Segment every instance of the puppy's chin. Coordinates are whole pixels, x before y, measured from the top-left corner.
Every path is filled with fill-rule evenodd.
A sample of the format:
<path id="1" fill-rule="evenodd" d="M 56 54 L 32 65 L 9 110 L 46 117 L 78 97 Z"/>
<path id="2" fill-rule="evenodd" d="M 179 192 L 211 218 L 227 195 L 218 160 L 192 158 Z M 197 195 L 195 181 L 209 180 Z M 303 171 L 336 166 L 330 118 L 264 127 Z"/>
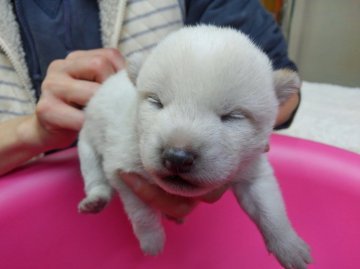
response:
<path id="1" fill-rule="evenodd" d="M 185 179 L 178 175 L 167 175 L 163 176 L 155 176 L 155 183 L 161 188 L 165 191 L 171 194 L 180 196 L 189 197 L 198 197 L 206 194 L 210 192 L 213 188 L 209 186 L 202 186 L 195 184 L 189 180 Z"/>

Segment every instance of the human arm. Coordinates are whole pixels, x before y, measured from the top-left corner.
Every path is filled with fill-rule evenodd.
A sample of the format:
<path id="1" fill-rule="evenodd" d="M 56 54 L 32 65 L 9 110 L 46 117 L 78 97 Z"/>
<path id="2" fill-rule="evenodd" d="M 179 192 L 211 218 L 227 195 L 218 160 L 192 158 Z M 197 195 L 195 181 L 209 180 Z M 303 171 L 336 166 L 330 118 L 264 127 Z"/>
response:
<path id="1" fill-rule="evenodd" d="M 63 60 L 56 60 L 49 66 L 47 74 L 42 85 L 42 94 L 36 108 L 36 110 L 32 115 L 19 117 L 0 123 L 0 160 L 0 175 L 8 172 L 34 157 L 44 152 L 51 150 L 64 148 L 72 144 L 75 140 L 83 122 L 83 113 L 81 109 L 91 97 L 102 82 L 109 76 L 124 66 L 124 61 L 117 50 L 109 49 L 96 49 L 98 50 L 80 51 L 69 54 L 67 58 Z"/>
<path id="2" fill-rule="evenodd" d="M 38 138 L 40 136 L 37 132 L 37 123 L 36 118 L 33 114 L 28 116 L 23 116 L 8 120 L 0 124 L 0 129 L 2 130 L 0 133 L 0 159 L 2 160 L 0 163 L 0 175 L 4 174 L 45 151 L 42 146 Z"/>

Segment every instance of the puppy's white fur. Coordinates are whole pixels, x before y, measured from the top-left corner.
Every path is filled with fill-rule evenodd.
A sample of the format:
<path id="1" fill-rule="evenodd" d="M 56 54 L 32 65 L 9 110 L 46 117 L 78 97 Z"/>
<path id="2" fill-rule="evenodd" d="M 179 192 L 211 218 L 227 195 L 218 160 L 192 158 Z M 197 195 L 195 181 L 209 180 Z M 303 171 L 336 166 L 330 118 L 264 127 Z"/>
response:
<path id="1" fill-rule="evenodd" d="M 142 249 L 146 254 L 157 255 L 163 248 L 165 237 L 159 213 L 142 202 L 128 189 L 119 177 L 121 172 L 135 172 L 143 175 L 169 193 L 191 197 L 203 195 L 225 184 L 230 184 L 240 204 L 259 228 L 269 251 L 273 253 L 284 267 L 302 269 L 311 261 L 308 248 L 292 228 L 287 218 L 282 198 L 271 167 L 263 152 L 274 124 L 278 106 L 300 83 L 296 73 L 289 71 L 278 71 L 274 74 L 269 58 L 243 34 L 235 30 L 208 26 L 198 26 L 185 28 L 169 36 L 156 47 L 143 63 L 133 63 L 127 71 L 122 71 L 108 79 L 90 101 L 86 109 L 86 120 L 79 137 L 79 150 L 82 172 L 85 182 L 86 197 L 79 205 L 80 212 L 96 212 L 101 210 L 111 198 L 113 187 L 118 191 Z M 165 165 L 162 152 L 167 148 L 175 148 L 192 152 L 194 156 L 189 170 L 175 172 Z"/>

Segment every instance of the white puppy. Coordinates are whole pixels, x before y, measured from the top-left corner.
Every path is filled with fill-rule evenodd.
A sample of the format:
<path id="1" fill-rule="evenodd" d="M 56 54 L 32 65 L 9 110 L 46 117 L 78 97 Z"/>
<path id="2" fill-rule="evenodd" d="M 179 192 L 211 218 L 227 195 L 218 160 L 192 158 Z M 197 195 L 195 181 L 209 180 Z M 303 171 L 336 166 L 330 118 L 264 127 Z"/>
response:
<path id="1" fill-rule="evenodd" d="M 300 84 L 297 74 L 290 71 L 278 71 L 274 73 L 269 58 L 243 34 L 235 30 L 208 26 L 198 26 L 183 29 L 170 35 L 157 46 L 142 64 L 138 63 L 129 66 L 128 72 L 122 71 L 108 79 L 91 100 L 86 109 L 86 120 L 79 139 L 79 150 L 82 172 L 85 182 L 86 197 L 79 205 L 80 212 L 98 212 L 110 201 L 113 188 L 118 191 L 142 249 L 146 254 L 157 255 L 163 248 L 165 237 L 159 212 L 145 204 L 128 189 L 119 177 L 120 172 L 135 172 L 143 175 L 169 193 L 182 196 L 195 197 L 205 194 L 225 184 L 230 184 L 240 204 L 259 228 L 269 251 L 273 253 L 284 267 L 300 269 L 306 268 L 311 259 L 307 245 L 300 239 L 288 221 L 280 191 L 267 158 L 263 153 L 276 118 L 279 103 L 287 98 Z"/>

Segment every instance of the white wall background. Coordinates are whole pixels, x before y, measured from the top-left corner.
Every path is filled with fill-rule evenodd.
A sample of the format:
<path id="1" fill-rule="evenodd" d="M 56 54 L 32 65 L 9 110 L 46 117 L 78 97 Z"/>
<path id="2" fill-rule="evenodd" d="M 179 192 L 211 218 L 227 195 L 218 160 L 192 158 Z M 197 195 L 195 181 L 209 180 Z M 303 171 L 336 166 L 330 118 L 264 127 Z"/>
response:
<path id="1" fill-rule="evenodd" d="M 293 19 L 289 41 L 289 52 L 290 56 L 297 64 L 304 80 L 316 82 L 323 82 L 356 87 L 360 87 L 360 0 L 296 0 Z"/>

